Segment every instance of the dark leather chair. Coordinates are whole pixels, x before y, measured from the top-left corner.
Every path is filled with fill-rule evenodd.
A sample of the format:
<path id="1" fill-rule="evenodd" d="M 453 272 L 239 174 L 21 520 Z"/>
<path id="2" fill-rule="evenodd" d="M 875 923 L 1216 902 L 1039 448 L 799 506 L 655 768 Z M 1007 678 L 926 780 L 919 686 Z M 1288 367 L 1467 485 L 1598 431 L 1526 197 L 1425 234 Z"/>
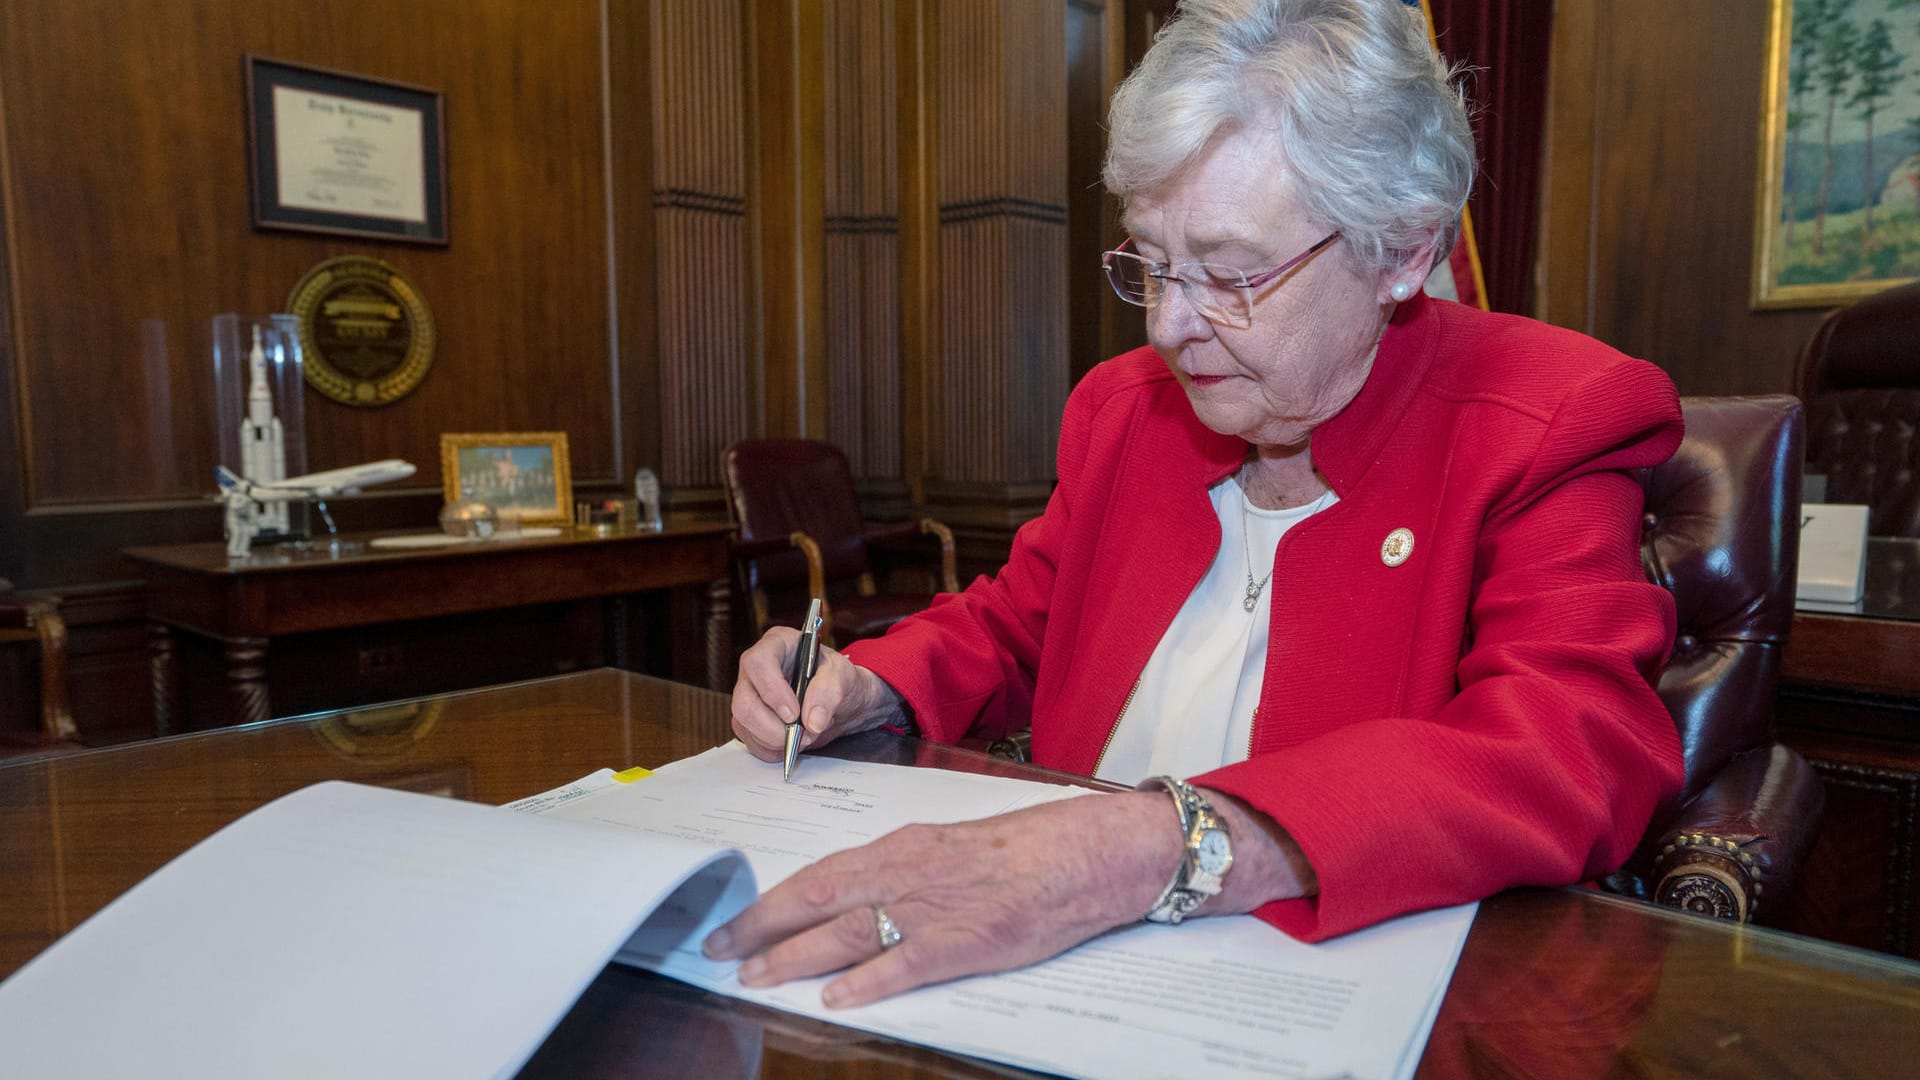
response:
<path id="1" fill-rule="evenodd" d="M 1816 834 L 1825 794 L 1817 775 L 1797 753 L 1775 740 L 1774 697 L 1785 639 L 1792 620 L 1797 566 L 1804 414 L 1798 399 L 1776 396 L 1683 399 L 1686 437 L 1672 460 L 1641 473 L 1646 493 L 1642 554 L 1647 576 L 1673 593 L 1677 610 L 1678 640 L 1658 688 L 1679 730 L 1685 754 L 1685 784 L 1675 809 L 1655 826 L 1632 861 L 1603 886 L 1671 906 L 1744 922 L 1780 905 Z"/>
<path id="2" fill-rule="evenodd" d="M 827 643 L 839 645 L 880 634 L 906 616 L 927 607 L 933 592 L 882 592 L 878 586 L 879 556 L 920 554 L 939 570 L 934 587 L 951 593 L 958 590 L 952 532 L 931 518 L 877 525 L 863 523 L 852 473 L 844 453 L 829 443 L 798 439 L 755 439 L 736 442 L 724 452 L 723 466 L 730 516 L 738 532 L 733 547 L 739 581 L 748 599 L 754 638 L 771 625 L 799 626 L 811 596 L 825 599 Z"/>
<path id="3" fill-rule="evenodd" d="M 0 578 L 0 643 L 33 642 L 39 645 L 40 709 L 38 731 L 0 731 L 0 754 L 77 748 L 79 735 L 71 715 L 68 697 L 66 628 L 55 600 L 26 598 L 14 593 L 10 582 Z"/>
<path id="4" fill-rule="evenodd" d="M 1920 386 L 1920 282 L 1884 291 L 1828 316 L 1801 352 L 1798 376 L 1800 395 L 1808 410 L 1807 471 L 1827 477 L 1826 502 L 1867 504 L 1871 535 L 1920 537 Z"/>

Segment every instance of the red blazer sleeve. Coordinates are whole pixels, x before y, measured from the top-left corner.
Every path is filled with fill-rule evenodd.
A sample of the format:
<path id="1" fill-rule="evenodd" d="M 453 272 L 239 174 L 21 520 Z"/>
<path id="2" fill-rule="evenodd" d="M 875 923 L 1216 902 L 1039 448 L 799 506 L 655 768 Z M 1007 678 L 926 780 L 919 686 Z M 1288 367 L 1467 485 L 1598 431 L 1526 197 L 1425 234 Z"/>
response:
<path id="1" fill-rule="evenodd" d="M 1643 492 L 1628 470 L 1658 464 L 1678 447 L 1682 424 L 1672 384 L 1653 366 L 1630 361 L 1600 371 L 1572 390 L 1550 419 L 1522 479 L 1494 504 L 1479 533 L 1466 647 L 1457 670 L 1458 693 L 1434 715 L 1361 720 L 1295 746 L 1193 778 L 1196 784 L 1238 797 L 1273 818 L 1293 836 L 1319 877 L 1318 897 L 1267 904 L 1256 914 L 1292 934 L 1312 941 L 1347 932 L 1405 912 L 1465 902 L 1520 884 L 1562 884 L 1608 873 L 1629 857 L 1657 806 L 1680 790 L 1682 757 L 1675 727 L 1654 689 L 1676 633 L 1672 596 L 1646 581 L 1638 558 Z M 1312 673 L 1291 675 L 1311 687 Z"/>
<path id="2" fill-rule="evenodd" d="M 973 732 L 992 738 L 1031 727 L 1033 694 L 1060 558 L 1071 523 L 1073 496 L 1081 477 L 1093 416 L 1104 397 L 1093 390 L 1103 380 L 1098 373 L 1085 379 L 1070 396 L 1063 419 L 1058 458 L 1059 481 L 1042 515 L 1025 524 L 1016 534 L 1007 563 L 994 578 L 979 577 L 961 593 L 939 595 L 928 610 L 899 623 L 882 638 L 853 643 L 845 652 L 850 660 L 875 672 L 906 699 L 925 738 L 950 744 Z"/>

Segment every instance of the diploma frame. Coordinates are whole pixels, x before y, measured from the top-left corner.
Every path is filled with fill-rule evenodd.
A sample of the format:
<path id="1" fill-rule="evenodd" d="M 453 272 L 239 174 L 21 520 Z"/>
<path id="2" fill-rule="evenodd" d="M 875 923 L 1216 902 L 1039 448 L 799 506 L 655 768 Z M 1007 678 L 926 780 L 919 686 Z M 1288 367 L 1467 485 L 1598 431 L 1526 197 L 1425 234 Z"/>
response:
<path id="1" fill-rule="evenodd" d="M 274 229 L 362 237 L 434 246 L 448 245 L 444 110 L 441 91 L 247 54 L 244 58 L 248 127 L 249 174 L 253 224 L 256 229 Z M 285 125 L 274 109 L 275 91 L 282 88 L 308 91 L 384 110 L 406 110 L 419 112 L 422 159 L 417 189 L 401 193 L 422 208 L 417 218 L 386 217 L 283 203 L 281 195 L 283 179 L 279 173 L 279 146 Z"/>

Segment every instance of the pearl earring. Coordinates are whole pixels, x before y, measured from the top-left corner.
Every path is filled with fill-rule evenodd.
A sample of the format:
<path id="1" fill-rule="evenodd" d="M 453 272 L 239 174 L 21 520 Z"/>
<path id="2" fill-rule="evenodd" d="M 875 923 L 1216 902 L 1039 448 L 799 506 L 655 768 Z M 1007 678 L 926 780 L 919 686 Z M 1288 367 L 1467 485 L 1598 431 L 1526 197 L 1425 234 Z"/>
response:
<path id="1" fill-rule="evenodd" d="M 1413 292 L 1413 287 L 1405 282 L 1397 282 L 1390 287 L 1390 294 L 1395 301 L 1403 302 L 1409 299 Z"/>

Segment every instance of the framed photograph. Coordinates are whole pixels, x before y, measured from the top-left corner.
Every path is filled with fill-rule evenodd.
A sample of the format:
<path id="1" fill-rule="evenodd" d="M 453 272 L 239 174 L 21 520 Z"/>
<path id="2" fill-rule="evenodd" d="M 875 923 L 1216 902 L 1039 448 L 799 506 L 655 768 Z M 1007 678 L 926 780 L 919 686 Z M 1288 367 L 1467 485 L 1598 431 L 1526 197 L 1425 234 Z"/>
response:
<path id="1" fill-rule="evenodd" d="M 442 433 L 440 443 L 444 498 L 449 503 L 462 499 L 477 500 L 492 506 L 503 520 L 512 519 L 526 525 L 566 525 L 572 522 L 573 509 L 568 444 L 565 432 L 527 432 L 519 433 Z"/>
<path id="2" fill-rule="evenodd" d="M 1769 52 L 1764 87 L 1752 297 L 1755 308 L 1835 306 L 1920 277 L 1920 94 L 1920 5 L 1904 0 L 1770 0 Z"/>
<path id="3" fill-rule="evenodd" d="M 448 243 L 443 101 L 438 91 L 247 55 L 245 59 L 253 220 L 255 227 L 347 235 L 435 245 Z"/>

